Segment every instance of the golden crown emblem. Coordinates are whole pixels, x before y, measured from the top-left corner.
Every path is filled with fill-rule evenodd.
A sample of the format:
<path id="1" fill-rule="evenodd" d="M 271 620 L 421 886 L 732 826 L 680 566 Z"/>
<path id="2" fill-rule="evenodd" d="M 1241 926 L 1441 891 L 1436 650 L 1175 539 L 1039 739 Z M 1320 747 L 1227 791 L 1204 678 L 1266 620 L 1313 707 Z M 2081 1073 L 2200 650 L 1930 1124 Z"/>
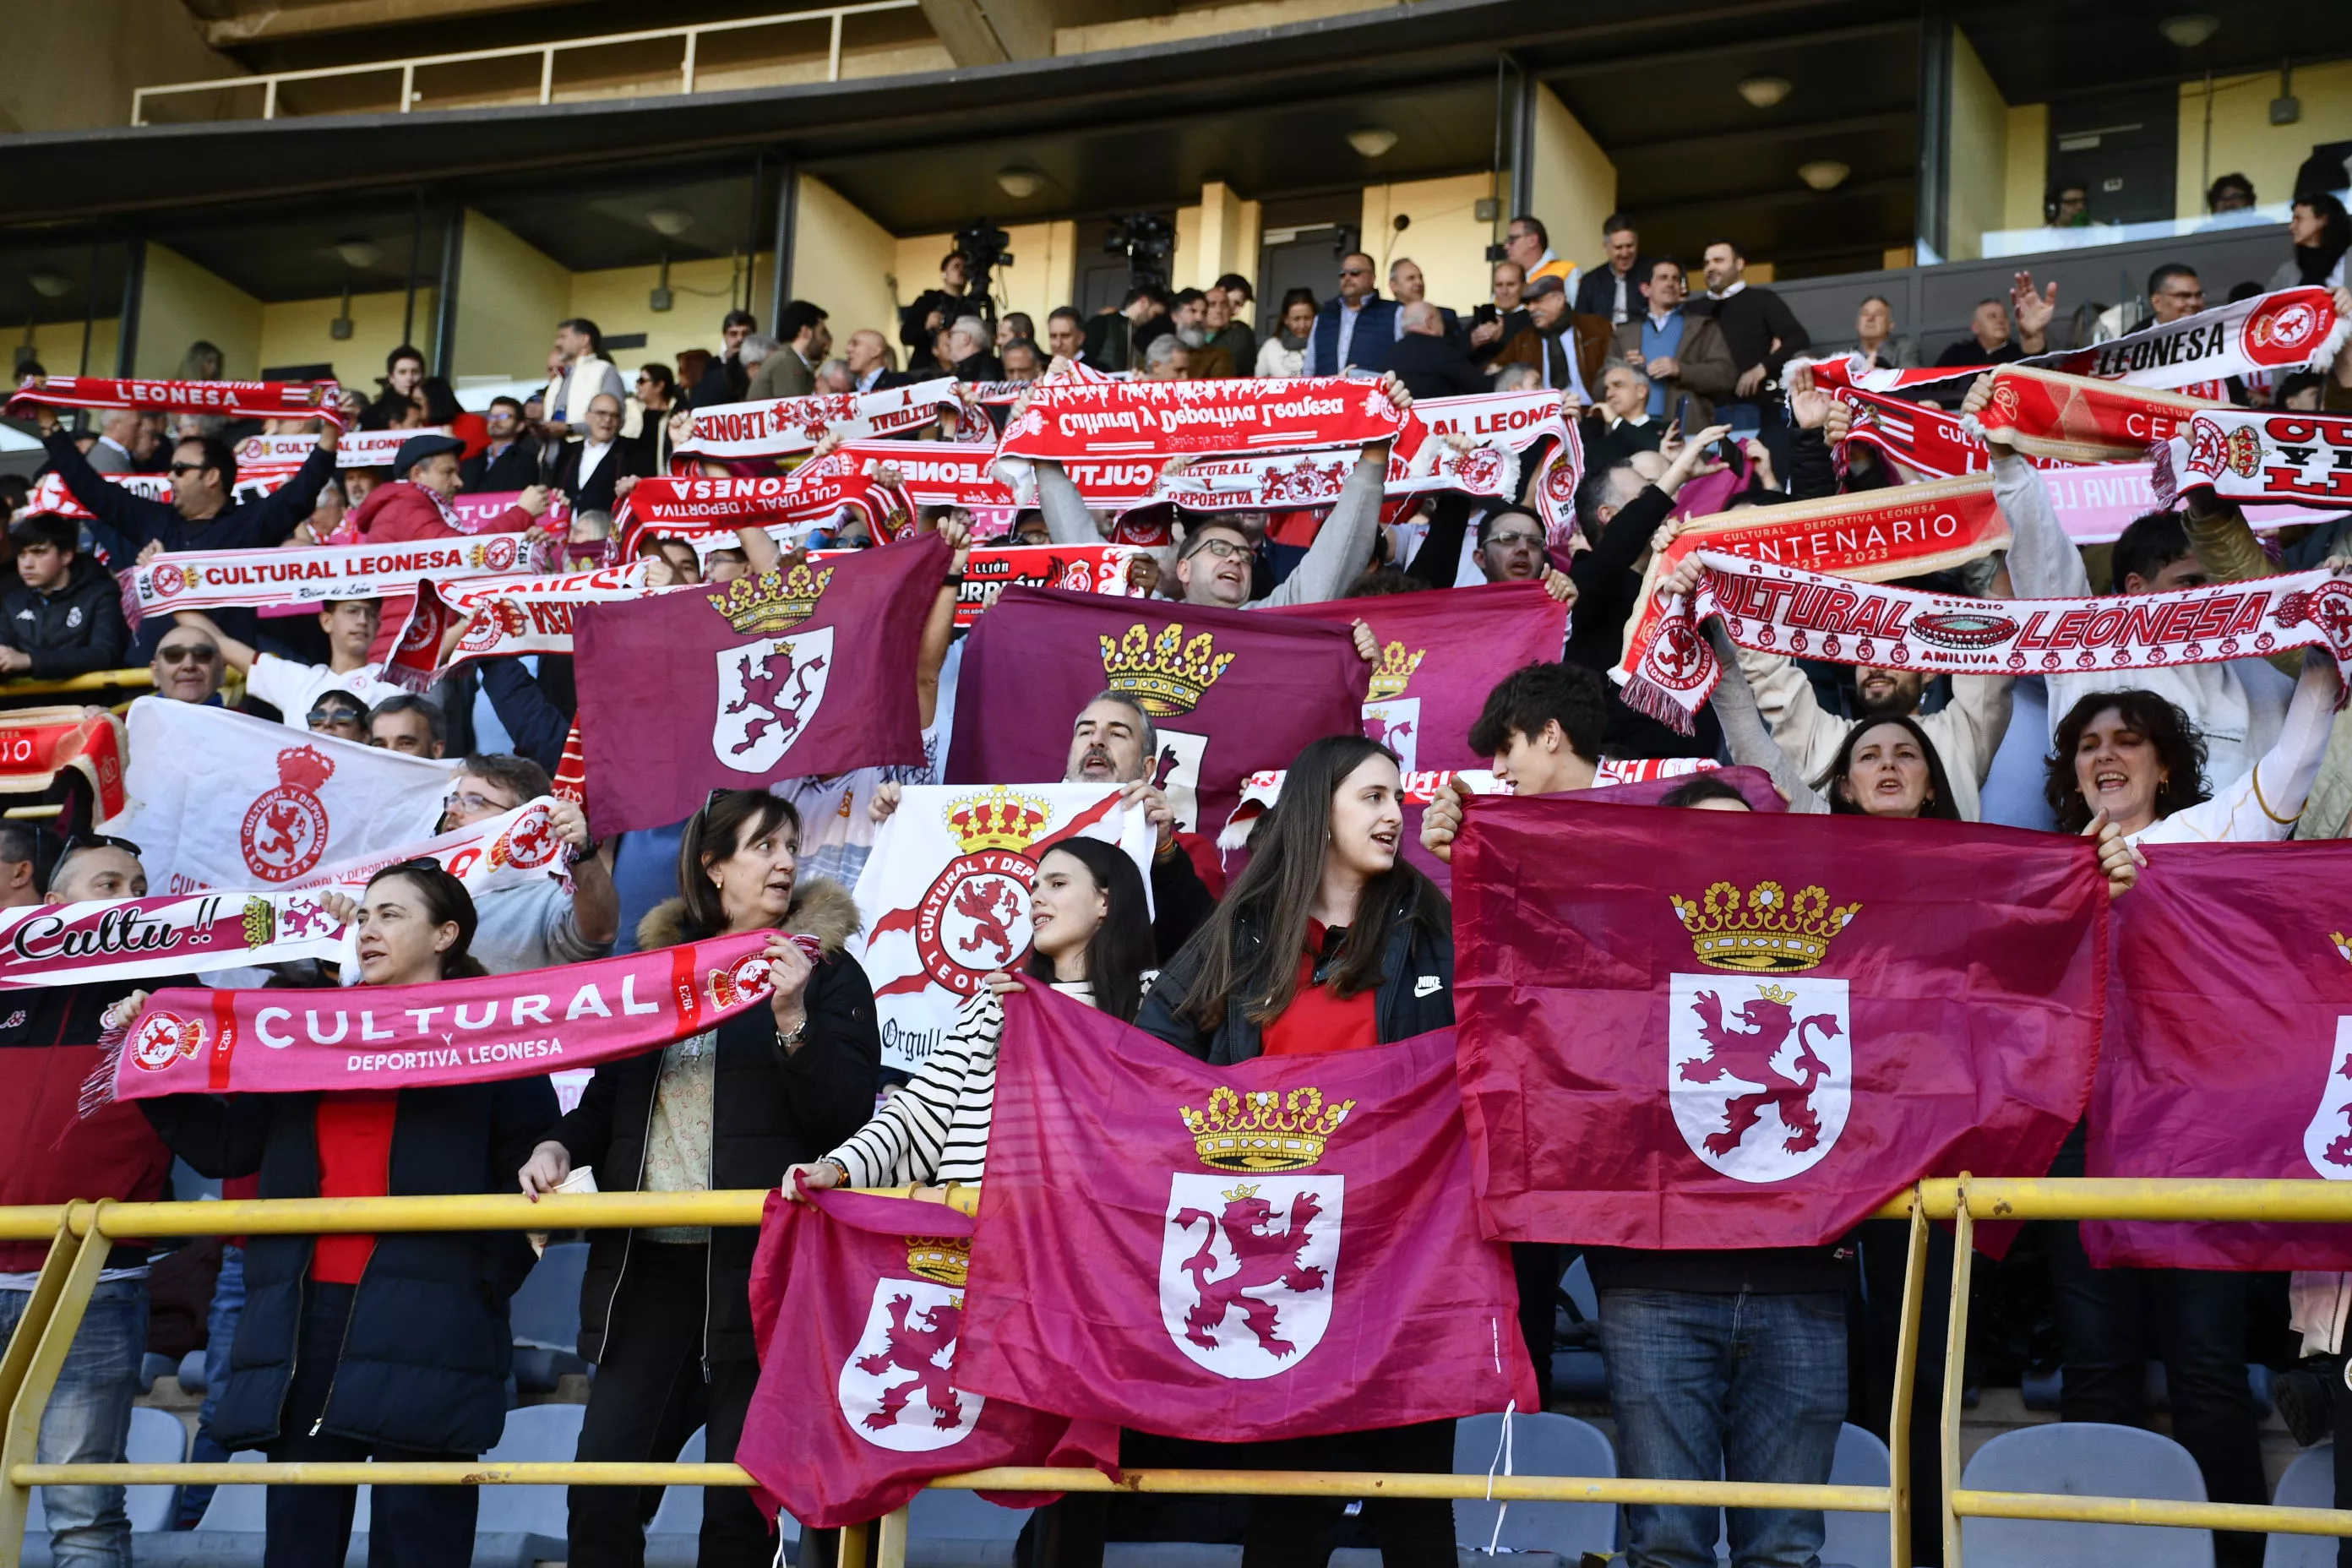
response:
<path id="1" fill-rule="evenodd" d="M 1215 1168 L 1243 1172 L 1297 1170 L 1320 1162 L 1326 1143 L 1358 1102 L 1349 1100 L 1327 1107 L 1321 1090 L 1312 1087 L 1296 1088 L 1285 1094 L 1258 1089 L 1243 1094 L 1226 1086 L 1213 1091 L 1205 1112 L 1181 1106 L 1180 1116 L 1194 1137 L 1201 1162 Z"/>
<path id="2" fill-rule="evenodd" d="M 1049 803 L 1038 798 L 1018 795 L 1000 784 L 981 796 L 968 797 L 951 803 L 943 814 L 946 824 L 968 854 L 989 849 L 1024 851 L 1051 819 Z"/>
<path id="3" fill-rule="evenodd" d="M 968 1280 L 971 1244 L 970 1237 L 908 1237 L 908 1265 L 910 1271 L 922 1278 L 957 1288 L 964 1287 Z"/>
<path id="4" fill-rule="evenodd" d="M 1215 652 L 1213 634 L 1202 631 L 1185 642 L 1181 623 L 1171 623 L 1153 637 L 1141 624 L 1133 625 L 1116 641 L 1108 634 L 1097 636 L 1108 689 L 1133 698 L 1147 713 L 1156 717 L 1191 712 L 1234 660 L 1234 654 Z"/>
<path id="5" fill-rule="evenodd" d="M 1829 941 L 1844 929 L 1862 907 L 1857 903 L 1832 908 L 1820 885 L 1805 886 L 1791 899 L 1779 882 L 1765 881 L 1745 894 L 1728 880 L 1710 885 L 1699 903 L 1669 894 L 1675 911 L 1691 934 L 1698 961 L 1713 967 L 1743 972 L 1788 972 L 1810 968 L 1825 959 Z"/>
<path id="6" fill-rule="evenodd" d="M 1381 658 L 1370 676 L 1367 700 L 1376 701 L 1395 698 L 1401 694 L 1412 677 L 1426 650 L 1417 649 L 1409 652 L 1402 642 L 1391 641 L 1382 646 Z"/>
<path id="7" fill-rule="evenodd" d="M 788 574 L 771 574 L 739 578 L 728 584 L 723 591 L 708 595 L 709 601 L 739 632 L 773 635 L 793 628 L 813 615 L 835 572 L 832 566 L 814 571 L 803 562 L 793 566 Z"/>
<path id="8" fill-rule="evenodd" d="M 1758 986 L 1758 995 L 1767 1001 L 1785 1006 L 1793 1004 L 1796 999 L 1796 993 L 1769 983 Z"/>
<path id="9" fill-rule="evenodd" d="M 1244 1201 L 1255 1197 L 1262 1184 L 1243 1183 L 1234 1188 L 1222 1191 L 1219 1195 L 1229 1203 Z"/>

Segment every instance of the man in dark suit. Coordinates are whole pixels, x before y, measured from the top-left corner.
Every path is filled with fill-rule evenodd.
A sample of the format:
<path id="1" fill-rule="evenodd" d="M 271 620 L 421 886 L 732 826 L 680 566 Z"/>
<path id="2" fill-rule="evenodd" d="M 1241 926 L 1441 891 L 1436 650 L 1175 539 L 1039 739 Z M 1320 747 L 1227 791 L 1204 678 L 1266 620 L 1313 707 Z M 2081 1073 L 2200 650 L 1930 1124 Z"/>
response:
<path id="1" fill-rule="evenodd" d="M 1396 337 L 1395 304 L 1379 296 L 1374 262 L 1369 255 L 1357 251 L 1340 258 L 1339 293 L 1321 306 L 1310 338 L 1304 368 L 1308 375 L 1337 376 L 1351 367 L 1375 373 L 1385 371 Z"/>
<path id="2" fill-rule="evenodd" d="M 722 353 L 711 360 L 693 394 L 693 405 L 702 408 L 747 399 L 751 370 L 741 363 L 740 351 L 745 339 L 758 331 L 756 319 L 747 310 L 738 309 L 728 311 L 722 322 Z"/>
<path id="3" fill-rule="evenodd" d="M 552 485 L 571 501 L 574 512 L 614 510 L 616 482 L 624 476 L 642 477 L 646 471 L 643 447 L 619 439 L 622 413 L 619 400 L 601 393 L 590 402 L 585 422 L 585 439 L 565 445 L 556 465 Z"/>
<path id="4" fill-rule="evenodd" d="M 1387 365 L 1416 400 L 1477 394 L 1492 390 L 1492 382 L 1468 358 L 1457 342 L 1446 334 L 1436 307 L 1417 300 L 1400 308 L 1402 333 L 1392 348 Z"/>
<path id="5" fill-rule="evenodd" d="M 463 461 L 460 470 L 460 489 L 466 493 L 499 493 L 520 490 L 541 482 L 541 446 L 524 420 L 521 403 L 511 396 L 494 397 L 485 415 L 489 444 L 483 451 Z"/>

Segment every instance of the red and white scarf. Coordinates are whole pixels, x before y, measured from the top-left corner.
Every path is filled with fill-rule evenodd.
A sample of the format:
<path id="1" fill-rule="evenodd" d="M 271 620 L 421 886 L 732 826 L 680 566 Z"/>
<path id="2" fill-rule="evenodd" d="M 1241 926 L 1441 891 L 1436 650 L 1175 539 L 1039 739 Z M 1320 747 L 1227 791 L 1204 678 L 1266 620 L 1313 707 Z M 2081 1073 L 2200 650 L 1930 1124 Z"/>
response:
<path id="1" fill-rule="evenodd" d="M 2155 323 L 2114 341 L 2084 349 L 2049 353 L 2015 363 L 2145 387 L 2174 389 L 2320 363 L 2332 358 L 2352 333 L 2352 323 L 2338 319 L 2331 292 L 2323 287 L 2297 287 L 2210 309 L 2169 323 Z M 1974 378 L 1987 366 L 1903 370 L 1866 368 L 1849 357 L 1809 362 L 1814 383 L 1826 390 L 1848 385 L 1876 392 L 1895 392 Z"/>
<path id="2" fill-rule="evenodd" d="M 995 475 L 993 450 L 965 443 L 898 439 L 868 439 L 845 442 L 838 451 L 858 465 L 861 472 L 878 484 L 885 465 L 897 470 L 897 491 L 916 508 L 950 507 L 962 509 L 971 516 L 976 538 L 995 538 L 1009 531 L 1020 509 L 1037 505 L 1034 492 L 1023 499 Z M 914 522 L 912 512 L 885 512 L 877 523 L 869 519 L 877 543 L 891 542 Z"/>
<path id="3" fill-rule="evenodd" d="M 1995 371 L 1987 405 L 1965 424 L 1989 443 L 1998 440 L 2034 458 L 2081 463 L 2142 459 L 2152 444 L 2166 441 L 2198 411 L 2213 405 L 2207 400 L 2011 363 Z"/>
<path id="4" fill-rule="evenodd" d="M 1027 484 L 1033 461 L 1108 460 L 1158 468 L 1173 457 L 1203 458 L 1245 453 L 1331 451 L 1396 439 L 1405 432 L 1407 418 L 1377 384 L 1339 377 L 1130 383 L 1041 381 L 1022 416 L 1010 424 L 997 450 L 1000 473 L 1015 488 Z"/>
<path id="5" fill-rule="evenodd" d="M 590 1067 L 653 1050 L 716 1027 L 736 1015 L 767 1004 L 772 988 L 763 951 L 772 933 L 759 931 L 557 968 L 417 985 L 318 991 L 168 989 L 153 994 L 120 1042 L 110 1098 L 127 1100 L 176 1093 L 304 1092 L 418 1088 L 488 1082 Z"/>
<path id="6" fill-rule="evenodd" d="M 635 558 L 625 563 L 559 575 L 497 577 L 422 584 L 414 598 L 407 619 L 382 671 L 382 679 L 421 693 L 462 664 L 484 658 L 572 652 L 572 611 L 578 605 L 629 599 L 657 591 L 646 587 L 646 561 Z M 440 652 L 449 631 L 469 615 L 473 622 L 444 663 Z"/>
<path id="7" fill-rule="evenodd" d="M 1885 581 L 1949 569 L 2009 547 L 2011 531 L 1995 500 L 1990 477 L 1981 476 L 1885 489 L 1807 502 L 1741 509 L 1694 519 L 1680 531 L 1666 551 L 1651 558 L 1636 608 L 1627 625 L 1624 655 L 1615 677 L 1623 681 L 1660 634 L 1675 603 L 1654 588 L 1658 579 L 1695 551 L 1726 553 L 1776 565 L 1865 581 Z"/>
<path id="8" fill-rule="evenodd" d="M 386 543 L 163 553 L 124 574 L 124 614 L 134 626 L 147 614 L 229 606 L 317 605 L 334 600 L 379 597 L 413 592 L 419 581 L 512 574 L 524 559 L 524 540 L 509 533 Z"/>
<path id="9" fill-rule="evenodd" d="M 907 497 L 877 482 L 861 458 L 837 451 L 786 473 L 747 478 L 660 477 L 639 479 L 625 500 L 615 522 L 623 556 L 634 555 L 640 541 L 648 533 L 675 538 L 731 534 L 742 523 L 798 529 L 821 525 L 846 508 L 877 531 L 889 513 L 908 509 Z"/>
<path id="10" fill-rule="evenodd" d="M 2352 584 L 2322 570 L 2179 591 L 2069 600 L 1985 600 L 1927 594 L 1777 566 L 1708 551 L 1700 555 L 1706 568 L 1694 595 L 1669 601 L 1655 636 L 1641 649 L 1630 673 L 1619 670 L 1626 703 L 1686 733 L 1723 672 L 1701 623 L 1718 615 L 1730 639 L 1740 647 L 1790 656 L 1947 674 L 2013 674 L 2129 670 L 2263 656 L 2305 646 L 2324 646 L 2339 663 L 2352 658 Z"/>
<path id="11" fill-rule="evenodd" d="M 836 430 L 851 439 L 908 433 L 936 424 L 940 410 L 960 405 L 953 379 L 942 377 L 910 385 L 866 393 L 825 394 L 793 398 L 720 405 L 693 410 L 690 435 L 675 447 L 676 456 L 720 459 L 780 457 L 811 450 L 828 431 Z"/>
<path id="12" fill-rule="evenodd" d="M 336 466 L 340 468 L 392 467 L 406 440 L 420 436 L 451 436 L 450 426 L 419 428 L 346 431 L 338 437 Z M 250 437 L 238 444 L 235 454 L 240 473 L 298 469 L 316 447 L 315 436 L 282 433 Z"/>
<path id="13" fill-rule="evenodd" d="M 2277 501 L 2300 507 L 2352 508 L 2352 417 L 2295 412 L 2223 410 L 2199 413 L 2156 453 L 2154 485 L 2163 506 L 2175 506 L 2185 490 L 2203 489 L 2239 505 Z"/>
<path id="14" fill-rule="evenodd" d="M 341 390 L 333 380 L 311 383 L 157 380 L 53 375 L 19 386 L 7 401 L 6 413 L 15 417 L 32 406 L 93 409 L 134 409 L 145 412 L 184 413 L 256 419 L 320 419 L 340 430 L 343 423 L 337 401 Z"/>
<path id="15" fill-rule="evenodd" d="M 98 821 L 110 819 L 123 811 L 125 745 L 122 721 L 105 711 L 62 706 L 13 710 L 0 716 L 0 795 L 45 794 L 61 772 L 70 770 L 80 773 L 91 786 Z"/>

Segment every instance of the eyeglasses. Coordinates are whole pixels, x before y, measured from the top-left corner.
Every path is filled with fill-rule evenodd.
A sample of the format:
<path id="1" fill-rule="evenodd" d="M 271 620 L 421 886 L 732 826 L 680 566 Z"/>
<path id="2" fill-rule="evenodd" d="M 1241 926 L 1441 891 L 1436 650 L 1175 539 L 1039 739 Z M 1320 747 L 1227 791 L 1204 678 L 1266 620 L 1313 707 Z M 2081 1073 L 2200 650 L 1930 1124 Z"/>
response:
<path id="1" fill-rule="evenodd" d="M 1201 539 L 1196 548 L 1186 551 L 1186 556 L 1206 552 L 1219 561 L 1245 557 L 1251 553 L 1248 546 L 1225 540 L 1212 537 Z"/>
<path id="2" fill-rule="evenodd" d="M 1541 536 L 1532 533 L 1513 531 L 1509 532 L 1496 531 L 1488 535 L 1488 546 L 1507 549 L 1518 547 L 1541 548 L 1543 542 Z"/>
<path id="3" fill-rule="evenodd" d="M 1363 267 L 1344 267 L 1339 269 L 1339 276 L 1344 277 L 1370 275 L 1371 268 Z"/>
<path id="4" fill-rule="evenodd" d="M 454 792 L 445 796 L 443 803 L 445 812 L 463 810 L 472 813 L 501 814 L 516 809 L 516 803 L 498 801 L 477 793 L 469 792 Z"/>
<path id="5" fill-rule="evenodd" d="M 211 465 L 200 463 L 187 463 L 174 462 L 167 469 L 172 478 L 205 471 Z"/>
<path id="6" fill-rule="evenodd" d="M 156 658 L 167 666 L 184 663 L 209 664 L 218 656 L 218 650 L 207 645 L 173 645 L 158 647 Z"/>
<path id="7" fill-rule="evenodd" d="M 306 722 L 311 725 L 336 722 L 360 723 L 366 718 L 363 710 L 341 705 L 322 705 L 312 708 L 306 715 Z"/>

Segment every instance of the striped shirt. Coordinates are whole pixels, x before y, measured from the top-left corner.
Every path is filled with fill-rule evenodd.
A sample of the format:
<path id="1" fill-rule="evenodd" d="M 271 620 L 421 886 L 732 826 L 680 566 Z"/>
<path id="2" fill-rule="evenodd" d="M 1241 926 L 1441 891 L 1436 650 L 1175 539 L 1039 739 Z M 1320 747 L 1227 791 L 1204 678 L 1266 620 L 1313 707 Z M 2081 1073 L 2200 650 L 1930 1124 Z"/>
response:
<path id="1" fill-rule="evenodd" d="M 1000 998 L 984 987 L 965 1004 L 952 1029 L 908 1083 L 865 1126 L 824 1158 L 837 1162 L 849 1173 L 845 1185 L 859 1187 L 979 1183 L 982 1178 L 1003 1016 Z M 1054 989 L 1092 1005 L 1091 988 L 1083 983 L 1055 984 Z"/>

